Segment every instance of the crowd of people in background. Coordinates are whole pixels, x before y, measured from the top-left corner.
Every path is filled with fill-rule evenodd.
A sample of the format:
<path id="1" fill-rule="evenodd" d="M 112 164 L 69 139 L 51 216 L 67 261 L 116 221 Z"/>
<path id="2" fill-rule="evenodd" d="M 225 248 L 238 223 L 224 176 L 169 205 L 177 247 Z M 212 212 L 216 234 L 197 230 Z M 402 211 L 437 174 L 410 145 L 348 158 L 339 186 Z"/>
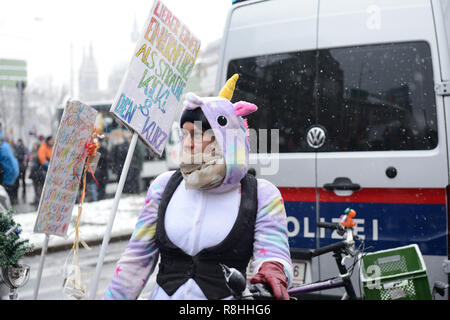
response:
<path id="1" fill-rule="evenodd" d="M 19 204 L 20 199 L 22 204 L 26 203 L 37 208 L 40 200 L 53 151 L 54 136 L 39 136 L 29 149 L 21 138 L 16 141 L 3 137 L 0 130 L 0 183 L 8 194 L 10 202 L 13 207 Z M 94 175 L 87 173 L 86 188 L 86 201 L 97 201 L 107 198 L 106 187 L 110 180 L 109 170 L 119 179 L 128 149 L 131 137 L 125 133 L 121 142 L 109 148 L 107 138 L 100 139 L 100 146 L 97 151 L 100 155 Z M 141 185 L 140 174 L 145 156 L 145 147 L 139 142 L 134 153 L 127 177 L 123 193 L 138 194 L 145 189 Z M 27 189 L 27 180 L 32 182 L 28 187 L 32 186 L 33 190 Z M 33 197 L 27 195 L 31 190 L 34 195 Z"/>
<path id="2" fill-rule="evenodd" d="M 18 139 L 16 143 L 11 139 L 8 139 L 1 136 L 0 155 L 0 168 L 1 174 L 0 183 L 4 188 L 8 195 L 11 205 L 14 206 L 19 203 L 19 188 L 22 187 L 22 202 L 26 202 L 27 187 L 26 178 L 32 179 L 33 183 L 34 198 L 30 204 L 35 205 L 39 203 L 40 196 L 45 180 L 46 173 L 51 159 L 54 140 L 52 136 L 45 137 L 39 135 L 38 141 L 34 143 L 31 150 L 26 147 L 22 139 Z M 29 176 L 27 178 L 27 172 L 29 172 Z"/>

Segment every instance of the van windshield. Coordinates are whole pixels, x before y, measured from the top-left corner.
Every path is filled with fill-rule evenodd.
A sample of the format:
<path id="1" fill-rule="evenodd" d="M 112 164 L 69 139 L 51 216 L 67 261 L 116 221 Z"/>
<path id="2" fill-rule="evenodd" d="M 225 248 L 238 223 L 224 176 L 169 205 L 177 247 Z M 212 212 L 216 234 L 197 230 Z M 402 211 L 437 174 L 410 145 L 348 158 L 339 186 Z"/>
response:
<path id="1" fill-rule="evenodd" d="M 244 100 L 255 103 L 259 107 L 259 111 L 249 116 L 249 127 L 256 129 L 279 129 L 279 152 L 379 151 L 388 150 L 428 150 L 437 147 L 437 120 L 430 48 L 426 42 L 401 43 L 326 49 L 315 51 L 284 53 L 233 60 L 229 63 L 228 74 L 239 73 L 240 77 L 233 99 L 235 101 Z M 325 144 L 320 149 L 314 149 L 307 144 L 306 136 L 309 129 L 317 125 L 322 127 L 327 135 Z"/>

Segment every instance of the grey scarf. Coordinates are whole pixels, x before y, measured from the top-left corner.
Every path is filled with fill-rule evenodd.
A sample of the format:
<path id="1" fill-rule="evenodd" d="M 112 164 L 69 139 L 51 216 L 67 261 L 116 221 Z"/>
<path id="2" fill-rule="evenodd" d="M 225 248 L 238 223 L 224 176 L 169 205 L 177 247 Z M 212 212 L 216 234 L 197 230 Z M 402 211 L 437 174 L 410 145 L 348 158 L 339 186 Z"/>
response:
<path id="1" fill-rule="evenodd" d="M 216 140 L 206 147 L 204 152 L 202 152 L 191 154 L 183 154 L 180 165 L 180 169 L 184 179 L 187 189 L 193 189 L 208 190 L 216 187 L 220 185 L 224 179 L 226 174 L 226 164 L 220 147 Z"/>

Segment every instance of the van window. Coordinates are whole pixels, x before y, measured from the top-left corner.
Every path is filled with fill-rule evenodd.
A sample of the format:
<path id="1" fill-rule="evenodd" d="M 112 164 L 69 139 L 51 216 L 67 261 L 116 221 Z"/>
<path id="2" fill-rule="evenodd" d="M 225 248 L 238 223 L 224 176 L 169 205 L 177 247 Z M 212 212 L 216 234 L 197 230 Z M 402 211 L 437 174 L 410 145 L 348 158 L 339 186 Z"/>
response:
<path id="1" fill-rule="evenodd" d="M 320 151 L 364 151 L 387 150 L 423 150 L 432 149 L 437 146 L 437 121 L 430 47 L 424 42 L 418 42 L 332 49 L 319 51 L 319 104 L 318 121 L 327 131 L 327 142 Z"/>
<path id="2" fill-rule="evenodd" d="M 259 107 L 258 111 L 248 117 L 249 128 L 258 129 L 279 129 L 279 152 L 313 152 L 308 146 L 306 140 L 306 134 L 309 127 L 316 122 L 314 99 L 314 87 L 316 74 L 315 61 L 315 51 L 305 52 L 285 53 L 246 58 L 230 61 L 228 69 L 228 77 L 237 72 L 240 76 L 233 97 L 233 101 L 243 100 L 254 103 Z M 270 152 L 270 132 L 267 139 L 268 145 L 258 148 L 258 152 Z"/>
<path id="3" fill-rule="evenodd" d="M 280 152 L 308 152 L 407 150 L 427 150 L 437 147 L 437 122 L 430 48 L 426 42 L 413 42 L 340 48 L 315 51 L 280 54 L 234 60 L 229 63 L 228 75 L 238 72 L 241 76 L 233 100 L 244 100 L 253 102 L 260 107 L 259 111 L 249 116 L 249 126 L 255 128 L 278 128 L 280 132 Z M 313 151 L 306 143 L 306 133 L 311 126 L 317 124 L 326 129 L 327 141 L 323 147 Z M 318 94 L 314 95 L 316 85 Z"/>

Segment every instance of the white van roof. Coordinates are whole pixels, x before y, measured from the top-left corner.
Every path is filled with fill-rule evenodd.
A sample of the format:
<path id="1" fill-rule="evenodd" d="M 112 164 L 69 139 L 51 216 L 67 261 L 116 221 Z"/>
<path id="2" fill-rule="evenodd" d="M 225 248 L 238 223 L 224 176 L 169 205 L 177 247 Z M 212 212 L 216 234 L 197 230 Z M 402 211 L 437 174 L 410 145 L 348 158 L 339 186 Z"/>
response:
<path id="1" fill-rule="evenodd" d="M 344 47 L 356 45 L 423 40 L 429 41 L 435 39 L 433 14 L 430 0 L 398 0 L 394 1 L 352 0 L 320 0 L 318 28 L 318 48 Z"/>
<path id="2" fill-rule="evenodd" d="M 318 1 L 304 0 L 255 0 L 240 2 L 232 6 L 230 10 L 221 49 L 222 59 L 216 82 L 216 90 L 222 86 L 226 79 L 225 69 L 230 60 L 286 52 L 304 51 L 327 48 L 355 46 L 396 42 L 419 41 L 426 41 L 430 44 L 432 51 L 436 51 L 436 33 L 431 0 L 377 0 L 322 0 Z"/>
<path id="3" fill-rule="evenodd" d="M 254 48 L 258 54 L 272 53 L 280 42 L 283 46 L 283 51 L 289 51 L 285 44 L 290 42 L 293 50 L 300 50 L 315 49 L 317 44 L 319 48 L 351 45 L 405 41 L 424 40 L 434 34 L 432 9 L 430 0 L 382 0 L 378 1 L 368 0 L 322 0 L 318 1 L 302 0 L 259 0 L 239 3 L 233 6 L 231 10 L 227 28 L 230 40 L 236 43 L 226 45 L 231 49 L 249 45 L 237 41 L 236 34 L 245 33 L 245 38 L 253 36 L 260 37 L 264 35 L 263 47 Z"/>
<path id="4" fill-rule="evenodd" d="M 236 4 L 231 8 L 227 26 L 228 34 L 227 40 L 232 41 L 226 45 L 228 50 L 236 50 L 237 55 L 240 48 L 245 47 L 251 56 L 253 50 L 255 55 L 274 53 L 275 52 L 289 51 L 289 44 L 292 50 L 297 50 L 300 43 L 303 50 L 314 49 L 316 44 L 315 29 L 316 31 L 317 2 L 307 0 L 259 1 L 248 1 Z M 257 37 L 258 46 L 253 48 L 249 48 L 249 42 L 239 40 L 251 38 Z M 304 30 L 307 32 L 292 32 L 295 30 Z M 233 56 L 233 51 L 228 54 Z M 245 37 L 239 37 L 241 33 Z"/>

